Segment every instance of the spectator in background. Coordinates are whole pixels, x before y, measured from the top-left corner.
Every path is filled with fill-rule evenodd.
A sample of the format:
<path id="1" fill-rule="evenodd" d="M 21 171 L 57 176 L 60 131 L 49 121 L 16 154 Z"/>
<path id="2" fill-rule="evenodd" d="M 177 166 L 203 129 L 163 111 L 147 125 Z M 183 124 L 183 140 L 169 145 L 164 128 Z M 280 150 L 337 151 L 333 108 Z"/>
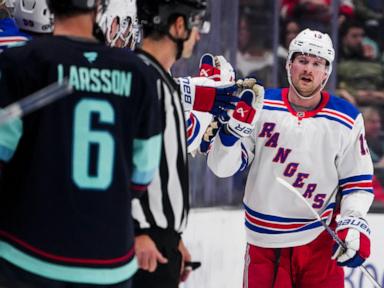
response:
<path id="1" fill-rule="evenodd" d="M 373 106 L 368 106 L 360 108 L 360 110 L 364 119 L 365 131 L 365 135 L 372 159 L 374 166 L 380 168 L 384 168 L 384 142 L 382 130 L 382 121 L 380 112 L 378 108 Z"/>
<path id="2" fill-rule="evenodd" d="M 278 70 L 278 75 L 279 87 L 288 87 L 289 85 L 288 80 L 286 74 L 286 61 L 288 54 L 288 50 L 290 42 L 296 37 L 301 30 L 300 26 L 297 21 L 293 19 L 281 20 L 280 39 L 280 44 L 277 52 L 279 69 Z"/>
<path id="3" fill-rule="evenodd" d="M 382 185 L 384 182 L 384 143 L 382 127 L 382 121 L 380 112 L 378 108 L 373 106 L 367 106 L 360 109 L 364 120 L 365 132 L 365 136 L 370 153 L 374 166 L 374 171 L 373 186 L 375 197 L 375 201 L 384 202 L 384 193 Z"/>
<path id="4" fill-rule="evenodd" d="M 281 15 L 284 20 L 288 17 L 292 17 L 296 19 L 302 27 L 312 28 L 323 32 L 327 32 L 329 30 L 329 26 L 331 18 L 331 0 L 283 0 L 282 2 Z M 354 14 L 354 8 L 353 3 L 349 0 L 341 0 L 339 8 L 340 22 L 343 22 L 345 18 L 351 18 Z"/>
<path id="5" fill-rule="evenodd" d="M 338 84 L 338 88 L 341 96 L 347 95 L 351 102 L 356 102 L 359 106 L 377 104 L 384 104 L 384 78 L 382 66 L 376 59 L 377 55 L 372 50 L 372 46 L 364 44 L 364 40 L 365 32 L 364 27 L 360 22 L 354 21 L 346 21 L 340 28 L 339 61 L 337 66 Z"/>
<path id="6" fill-rule="evenodd" d="M 0 52 L 4 51 L 7 48 L 16 45 L 21 42 L 29 40 L 29 36 L 26 34 L 20 31 L 14 20 L 11 15 L 11 11 L 13 7 L 13 3 L 10 1 L 4 0 L 0 2 Z"/>
<path id="7" fill-rule="evenodd" d="M 363 0 L 353 0 L 353 4 L 355 7 L 355 13 L 357 18 L 363 21 L 368 21 L 370 22 L 375 21 L 379 21 L 383 19 L 383 4 L 382 0 L 373 0 L 369 1 Z"/>
<path id="8" fill-rule="evenodd" d="M 356 18 L 358 20 L 364 24 L 366 34 L 369 38 L 374 40 L 382 49 L 384 45 L 383 40 L 382 42 L 383 37 L 382 37 L 384 30 L 383 14 L 384 4 L 383 0 L 368 0 L 370 1 L 362 0 L 353 0 L 354 6 L 355 4 Z M 378 47 L 375 47 L 375 53 L 379 54 Z"/>
<path id="9" fill-rule="evenodd" d="M 272 86 L 272 67 L 274 64 L 274 58 L 270 46 L 271 41 L 268 36 L 268 15 L 266 11 L 261 11 L 255 10 L 249 11 L 245 10 L 240 14 L 239 21 L 238 44 L 238 50 L 236 58 L 238 77 L 254 77 L 261 81 L 266 86 Z"/>

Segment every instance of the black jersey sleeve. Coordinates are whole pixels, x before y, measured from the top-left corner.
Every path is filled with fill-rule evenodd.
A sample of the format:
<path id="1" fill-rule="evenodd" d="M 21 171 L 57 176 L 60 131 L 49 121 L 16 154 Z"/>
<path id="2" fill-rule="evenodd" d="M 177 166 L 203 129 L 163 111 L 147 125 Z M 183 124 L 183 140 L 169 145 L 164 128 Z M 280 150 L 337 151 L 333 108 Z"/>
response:
<path id="1" fill-rule="evenodd" d="M 22 83 L 16 80 L 18 75 L 23 73 L 19 70 L 20 66 L 4 53 L 0 57 L 0 109 L 20 99 L 20 95 L 22 88 Z M 0 125 L 0 161 L 4 162 L 8 162 L 12 157 L 22 134 L 22 120 L 17 119 Z"/>
<path id="2" fill-rule="evenodd" d="M 131 182 L 132 184 L 132 190 L 135 196 L 139 195 L 144 192 L 151 181 L 160 163 L 161 139 L 161 122 L 160 104 L 156 87 L 156 79 L 152 77 L 151 73 L 147 67 L 143 65 L 144 72 L 144 76 L 140 84 L 142 91 L 141 99 L 138 112 L 137 131 L 133 144 L 133 170 Z"/>

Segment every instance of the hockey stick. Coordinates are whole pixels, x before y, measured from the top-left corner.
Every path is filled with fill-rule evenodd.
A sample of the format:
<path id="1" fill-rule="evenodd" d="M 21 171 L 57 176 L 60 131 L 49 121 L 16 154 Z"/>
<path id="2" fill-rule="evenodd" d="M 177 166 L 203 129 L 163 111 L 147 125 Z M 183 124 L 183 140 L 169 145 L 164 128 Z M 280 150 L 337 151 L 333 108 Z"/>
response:
<path id="1" fill-rule="evenodd" d="M 331 236 L 337 244 L 339 244 L 344 250 L 348 249 L 346 245 L 337 235 L 326 223 L 326 222 L 321 219 L 319 215 L 307 201 L 303 197 L 299 192 L 298 190 L 293 187 L 293 186 L 283 179 L 279 177 L 276 177 L 276 180 L 281 184 L 286 187 L 289 191 L 293 192 L 296 196 L 302 200 L 312 213 L 323 226 L 326 230 Z M 383 288 L 374 278 L 369 272 L 365 266 L 363 265 L 359 266 L 359 268 L 361 271 L 369 280 L 376 288 Z"/>
<path id="2" fill-rule="evenodd" d="M 73 90 L 66 79 L 60 82 L 61 83 L 56 82 L 26 97 L 21 100 L 11 104 L 7 106 L 0 111 L 0 125 L 16 118 L 24 116 L 57 100 L 71 93 Z"/>

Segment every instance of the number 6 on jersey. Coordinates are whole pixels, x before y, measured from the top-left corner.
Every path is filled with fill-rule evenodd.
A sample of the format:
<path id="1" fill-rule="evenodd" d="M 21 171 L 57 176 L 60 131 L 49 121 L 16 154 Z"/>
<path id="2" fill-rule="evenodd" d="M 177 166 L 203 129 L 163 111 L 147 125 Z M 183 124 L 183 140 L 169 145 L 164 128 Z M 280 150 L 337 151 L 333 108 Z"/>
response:
<path id="1" fill-rule="evenodd" d="M 92 130 L 91 123 L 92 115 L 98 115 L 99 123 L 106 124 L 115 124 L 115 113 L 111 104 L 105 100 L 83 99 L 76 105 L 74 113 L 73 155 L 72 162 L 72 177 L 77 186 L 84 189 L 95 189 L 104 190 L 108 188 L 111 183 L 114 161 L 115 147 L 115 143 L 114 139 L 110 133 L 106 131 L 98 131 Z M 97 146 L 96 168 L 91 174 L 91 145 Z"/>

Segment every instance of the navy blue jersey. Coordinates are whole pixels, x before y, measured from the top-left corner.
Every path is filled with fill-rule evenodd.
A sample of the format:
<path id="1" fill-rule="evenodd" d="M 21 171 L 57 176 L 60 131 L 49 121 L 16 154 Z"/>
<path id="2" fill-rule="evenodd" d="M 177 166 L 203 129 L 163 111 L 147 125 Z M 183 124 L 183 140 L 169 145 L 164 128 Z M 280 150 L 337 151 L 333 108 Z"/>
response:
<path id="1" fill-rule="evenodd" d="M 82 283 L 107 284 L 117 283 L 129 278 L 136 270 L 133 245 L 133 230 L 131 212 L 131 188 L 144 188 L 151 180 L 160 160 L 160 135 L 159 106 L 155 84 L 148 78 L 145 65 L 132 53 L 126 50 L 107 47 L 100 43 L 67 37 L 49 36 L 30 41 L 25 46 L 7 50 L 0 55 L 0 107 L 4 107 L 56 81 L 62 81 L 66 76 L 75 90 L 72 94 L 27 116 L 0 127 L 0 158 L 5 164 L 0 182 L 0 257 L 30 272 L 52 279 Z"/>

